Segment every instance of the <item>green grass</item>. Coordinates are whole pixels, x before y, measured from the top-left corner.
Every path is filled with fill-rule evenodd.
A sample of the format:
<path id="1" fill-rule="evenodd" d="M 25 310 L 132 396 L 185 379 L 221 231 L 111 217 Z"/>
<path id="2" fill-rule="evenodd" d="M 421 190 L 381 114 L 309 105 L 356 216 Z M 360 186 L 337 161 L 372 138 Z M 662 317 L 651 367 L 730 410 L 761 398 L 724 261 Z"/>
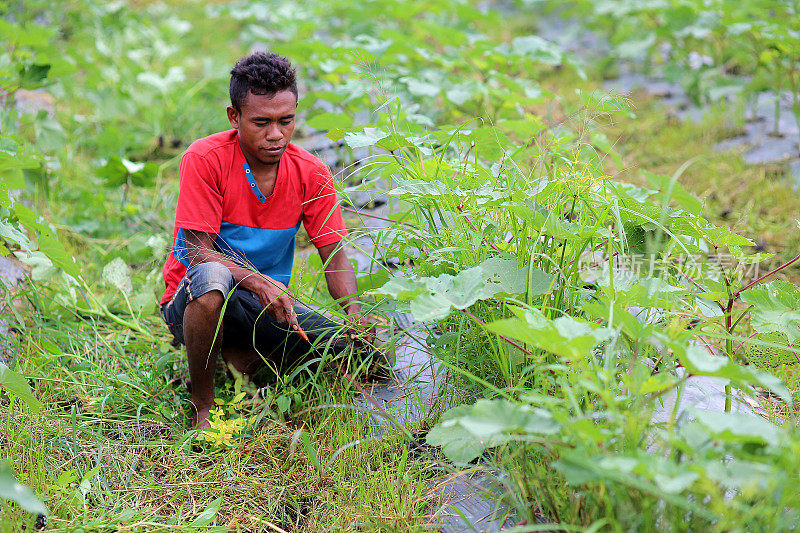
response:
<path id="1" fill-rule="evenodd" d="M 362 413 L 334 406 L 349 403 L 351 396 L 336 376 L 324 373 L 313 386 L 304 388 L 303 406 L 331 405 L 305 414 L 264 418 L 253 434 L 221 450 L 199 443 L 187 429 L 189 417 L 183 352 L 170 347 L 164 334 L 151 341 L 138 342 L 129 334 L 107 324 L 65 324 L 43 319 L 20 338 L 20 371 L 36 378 L 37 394 L 47 408 L 34 415 L 16 403 L 5 405 L 3 456 L 11 459 L 22 483 L 31 486 L 51 508 L 50 530 L 69 531 L 181 531 L 216 498 L 223 498 L 216 523 L 231 531 L 270 530 L 270 524 L 288 530 L 349 530 L 353 524 L 365 524 L 370 531 L 409 531 L 424 526 L 432 499 L 423 482 L 432 475 L 429 462 L 410 455 L 407 440 L 397 435 L 380 438 L 371 432 Z M 19 524 L 27 517 L 7 502 L 0 502 L 4 519 Z M 232 383 L 219 369 L 217 383 L 219 397 L 230 400 Z M 257 415 L 270 406 L 262 400 L 247 400 L 242 414 Z M 308 432 L 314 452 L 310 453 L 296 439 L 297 430 Z M 161 326 L 154 321 L 148 323 L 157 334 Z M 301 386 L 306 378 L 300 377 L 294 385 Z"/>

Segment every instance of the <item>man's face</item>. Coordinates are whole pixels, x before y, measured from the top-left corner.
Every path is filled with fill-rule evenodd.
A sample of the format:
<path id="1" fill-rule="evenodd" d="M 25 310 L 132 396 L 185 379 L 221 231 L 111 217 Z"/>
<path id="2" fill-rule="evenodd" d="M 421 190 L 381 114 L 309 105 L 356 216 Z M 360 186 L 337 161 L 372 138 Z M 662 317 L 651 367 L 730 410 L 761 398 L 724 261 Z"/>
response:
<path id="1" fill-rule="evenodd" d="M 241 112 L 230 106 L 226 109 L 231 126 L 237 129 L 239 134 L 239 143 L 248 161 L 252 164 L 258 163 L 265 166 L 271 166 L 276 165 L 291 139 L 295 123 L 295 116 L 297 105 L 297 98 L 291 90 L 284 90 L 271 95 L 257 95 L 248 93 L 241 107 Z"/>

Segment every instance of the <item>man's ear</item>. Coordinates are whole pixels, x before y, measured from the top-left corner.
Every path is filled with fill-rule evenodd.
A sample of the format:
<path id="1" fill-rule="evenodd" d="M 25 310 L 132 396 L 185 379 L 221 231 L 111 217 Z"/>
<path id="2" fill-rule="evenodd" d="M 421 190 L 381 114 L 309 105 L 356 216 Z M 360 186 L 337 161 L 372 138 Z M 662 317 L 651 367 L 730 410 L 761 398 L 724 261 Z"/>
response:
<path id="1" fill-rule="evenodd" d="M 231 125 L 235 129 L 239 129 L 240 114 L 236 108 L 232 106 L 227 106 L 227 116 Z"/>

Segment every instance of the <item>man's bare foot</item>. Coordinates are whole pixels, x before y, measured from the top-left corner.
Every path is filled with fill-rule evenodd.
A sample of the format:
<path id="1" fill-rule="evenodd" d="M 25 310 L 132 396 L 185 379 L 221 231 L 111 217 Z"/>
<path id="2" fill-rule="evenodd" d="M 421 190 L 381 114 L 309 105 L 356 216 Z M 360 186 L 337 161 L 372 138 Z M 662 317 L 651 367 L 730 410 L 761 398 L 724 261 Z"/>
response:
<path id="1" fill-rule="evenodd" d="M 197 409 L 193 421 L 193 429 L 200 430 L 210 426 L 210 419 L 211 417 L 210 408 L 200 408 L 202 409 Z"/>

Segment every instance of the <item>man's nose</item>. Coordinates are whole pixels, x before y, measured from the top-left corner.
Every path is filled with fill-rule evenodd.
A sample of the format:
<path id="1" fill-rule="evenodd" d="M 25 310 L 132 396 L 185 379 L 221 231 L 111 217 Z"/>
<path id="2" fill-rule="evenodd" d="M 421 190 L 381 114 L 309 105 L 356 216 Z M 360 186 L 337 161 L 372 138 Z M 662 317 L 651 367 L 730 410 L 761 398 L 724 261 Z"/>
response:
<path id="1" fill-rule="evenodd" d="M 272 125 L 268 126 L 266 134 L 266 139 L 275 141 L 283 139 L 283 134 L 277 123 Z"/>

